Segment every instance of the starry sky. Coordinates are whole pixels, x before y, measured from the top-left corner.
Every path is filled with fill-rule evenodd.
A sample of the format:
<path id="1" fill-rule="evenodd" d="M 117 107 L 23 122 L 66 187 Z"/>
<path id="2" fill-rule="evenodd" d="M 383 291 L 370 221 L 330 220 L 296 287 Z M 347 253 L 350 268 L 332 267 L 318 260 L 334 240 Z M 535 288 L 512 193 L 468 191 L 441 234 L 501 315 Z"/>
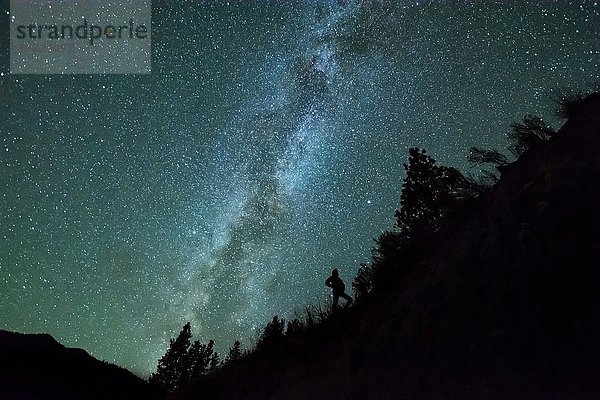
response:
<path id="1" fill-rule="evenodd" d="M 9 3 L 1 0 L 0 13 L 0 328 L 24 332 L 47 332 L 69 347 L 82 347 L 93 355 L 147 376 L 185 322 L 190 321 L 196 338 L 205 342 L 212 338 L 222 353 L 237 339 L 250 346 L 261 327 L 275 314 L 288 318 L 306 305 L 326 301 L 330 293 L 323 283 L 333 267 L 337 267 L 348 288 L 360 262 L 368 262 L 374 237 L 393 226 L 408 147 L 424 147 L 439 162 L 469 172 L 465 157 L 470 146 L 505 148 L 509 124 L 528 114 L 539 114 L 557 127 L 551 98 L 558 89 L 589 89 L 600 77 L 600 1 L 413 1 L 156 1 L 152 10 L 152 73 L 148 75 L 18 75 L 9 73 Z"/>

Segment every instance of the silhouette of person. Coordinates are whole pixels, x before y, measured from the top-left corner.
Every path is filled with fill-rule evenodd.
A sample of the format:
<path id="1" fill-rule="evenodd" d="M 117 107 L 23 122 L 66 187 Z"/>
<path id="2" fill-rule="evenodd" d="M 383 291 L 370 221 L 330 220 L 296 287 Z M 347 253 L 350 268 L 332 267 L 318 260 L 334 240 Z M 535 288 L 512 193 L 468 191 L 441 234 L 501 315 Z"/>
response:
<path id="1" fill-rule="evenodd" d="M 333 269 L 332 274 L 325 282 L 325 285 L 332 288 L 333 296 L 333 309 L 337 308 L 339 297 L 343 297 L 346 301 L 345 308 L 352 304 L 353 300 L 349 295 L 345 293 L 345 285 L 340 277 L 337 269 Z"/>

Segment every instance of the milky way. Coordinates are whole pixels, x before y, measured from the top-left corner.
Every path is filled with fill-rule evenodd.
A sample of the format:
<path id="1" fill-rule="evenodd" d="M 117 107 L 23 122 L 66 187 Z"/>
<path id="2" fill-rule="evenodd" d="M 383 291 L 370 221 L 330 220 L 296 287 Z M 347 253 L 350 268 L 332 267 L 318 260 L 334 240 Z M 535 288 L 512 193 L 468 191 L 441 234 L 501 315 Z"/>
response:
<path id="1" fill-rule="evenodd" d="M 348 287 L 360 263 L 368 261 L 373 240 L 382 230 L 392 228 L 408 147 L 424 147 L 440 162 L 470 172 L 464 158 L 470 146 L 505 148 L 508 125 L 528 114 L 538 114 L 557 126 L 550 99 L 557 89 L 589 89 L 599 78 L 600 34 L 600 4 L 594 1 L 560 2 L 415 1 L 229 2 L 164 2 L 153 3 L 152 75 L 13 75 L 8 71 L 8 3 L 1 3 L 0 51 L 0 328 L 25 332 L 49 332 L 65 345 L 85 348 L 96 357 L 122 365 L 143 376 L 150 373 L 172 337 L 189 321 L 198 340 L 214 339 L 222 352 L 237 338 L 249 347 L 266 321 L 275 314 L 288 318 L 306 305 L 326 302 L 330 293 L 323 283 L 333 266 L 338 268 Z"/>

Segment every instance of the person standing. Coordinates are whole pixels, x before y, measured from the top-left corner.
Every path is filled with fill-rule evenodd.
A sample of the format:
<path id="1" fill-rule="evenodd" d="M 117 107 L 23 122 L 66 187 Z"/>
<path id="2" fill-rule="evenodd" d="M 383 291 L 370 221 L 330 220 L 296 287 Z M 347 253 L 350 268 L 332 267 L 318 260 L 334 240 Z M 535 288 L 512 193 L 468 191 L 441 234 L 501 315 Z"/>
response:
<path id="1" fill-rule="evenodd" d="M 333 269 L 332 274 L 325 282 L 325 285 L 332 288 L 333 296 L 333 309 L 335 310 L 337 307 L 340 296 L 341 297 L 346 300 L 345 308 L 349 307 L 353 303 L 353 299 L 349 295 L 345 293 L 345 285 L 340 277 L 337 269 Z"/>

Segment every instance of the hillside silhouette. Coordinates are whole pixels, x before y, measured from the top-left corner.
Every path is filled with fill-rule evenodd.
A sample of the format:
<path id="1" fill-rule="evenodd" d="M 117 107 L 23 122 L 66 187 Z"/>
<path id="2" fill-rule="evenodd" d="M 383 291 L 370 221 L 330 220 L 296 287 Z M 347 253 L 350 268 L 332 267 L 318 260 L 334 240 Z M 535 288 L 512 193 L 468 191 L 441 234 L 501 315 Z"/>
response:
<path id="1" fill-rule="evenodd" d="M 115 365 L 97 360 L 82 349 L 64 347 L 48 334 L 23 334 L 0 330 L 0 399 L 20 400 L 31 399 L 39 400 L 104 399 L 160 399 L 164 397 L 161 392 L 130 372 Z"/>
<path id="2" fill-rule="evenodd" d="M 66 348 L 46 334 L 22 334 L 0 330 L 0 399 L 159 399 L 165 397 L 159 387 L 172 392 L 169 399 L 334 399 L 596 399 L 600 390 L 600 315 L 599 311 L 600 207 L 600 92 L 585 96 L 571 95 L 562 99 L 558 115 L 568 120 L 557 133 L 536 117 L 529 116 L 512 126 L 510 150 L 516 161 L 495 150 L 471 148 L 470 162 L 494 166 L 484 179 L 469 179 L 453 168 L 439 166 L 424 150 L 410 149 L 395 228 L 378 237 L 371 264 L 362 264 L 352 285 L 357 299 L 349 309 L 307 308 L 303 318 L 285 321 L 276 316 L 266 326 L 253 351 L 243 351 L 240 342 L 235 342 L 222 364 L 212 342 L 193 341 L 189 322 L 171 345 L 148 384 L 125 369 L 95 359 L 83 350 Z"/>
<path id="3" fill-rule="evenodd" d="M 379 238 L 373 262 L 379 269 L 375 275 L 363 264 L 356 287 L 363 296 L 351 310 L 340 310 L 318 324 L 305 323 L 283 335 L 281 326 L 267 345 L 228 364 L 170 397 L 174 399 L 519 399 L 596 399 L 600 390 L 600 315 L 599 311 L 600 207 L 600 92 L 586 97 L 566 98 L 558 114 L 569 119 L 556 134 L 534 117 L 513 126 L 515 162 L 496 151 L 476 151 L 474 157 L 497 166 L 498 175 L 491 175 L 491 186 L 481 185 L 477 196 L 451 202 L 446 194 L 457 194 L 456 173 L 451 169 L 437 167 L 424 151 L 411 150 L 411 162 L 430 172 L 440 184 L 429 208 L 404 208 L 396 214 L 401 233 L 388 232 Z M 418 180 L 404 184 L 416 193 L 424 187 Z M 429 225 L 423 223 L 422 216 L 426 214 Z"/>

